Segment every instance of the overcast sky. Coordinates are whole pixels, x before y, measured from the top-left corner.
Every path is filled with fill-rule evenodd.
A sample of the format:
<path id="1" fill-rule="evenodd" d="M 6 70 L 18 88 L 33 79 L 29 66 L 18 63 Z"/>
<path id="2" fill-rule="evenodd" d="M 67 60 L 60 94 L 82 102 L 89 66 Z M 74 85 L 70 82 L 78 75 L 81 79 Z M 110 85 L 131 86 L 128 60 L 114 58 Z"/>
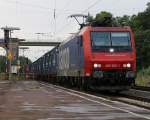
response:
<path id="1" fill-rule="evenodd" d="M 0 27 L 7 26 L 21 27 L 21 30 L 14 33 L 14 37 L 16 37 L 28 39 L 49 39 L 54 38 L 57 40 L 58 37 L 62 39 L 63 40 L 65 36 L 68 36 L 70 32 L 71 33 L 77 31 L 79 27 L 75 21 L 74 19 L 68 18 L 69 15 L 77 13 L 80 13 L 87 14 L 89 11 L 91 15 L 95 15 L 97 13 L 101 11 L 106 11 L 110 12 L 115 16 L 122 16 L 126 14 L 128 15 L 137 14 L 138 12 L 142 12 L 146 7 L 146 5 L 150 0 L 0 0 L 0 13 L 1 17 L 0 22 Z M 32 47 L 32 48 L 25 52 L 25 55 L 29 57 L 33 60 L 37 59 L 40 56 L 49 49 L 52 47 L 48 47 L 42 48 Z M 40 33 L 45 33 L 44 35 L 40 35 L 38 36 L 34 33 Z M 56 17 L 54 20 L 54 9 L 56 9 Z M 3 33 L 4 32 L 0 31 L 0 37 L 3 37 Z M 0 53 L 4 53 L 1 48 Z M 39 53 L 40 54 L 35 55 L 35 53 Z M 21 55 L 24 54 L 20 52 Z"/>

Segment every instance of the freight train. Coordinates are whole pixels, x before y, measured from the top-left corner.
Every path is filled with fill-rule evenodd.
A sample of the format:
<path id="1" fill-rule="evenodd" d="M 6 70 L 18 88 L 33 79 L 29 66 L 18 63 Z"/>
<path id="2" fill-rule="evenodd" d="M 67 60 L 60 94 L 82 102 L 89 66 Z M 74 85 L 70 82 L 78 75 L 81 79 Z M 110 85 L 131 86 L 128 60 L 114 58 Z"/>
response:
<path id="1" fill-rule="evenodd" d="M 83 87 L 84 89 L 93 88 L 103 90 L 107 90 L 111 91 L 112 90 L 119 91 L 128 89 L 134 85 L 136 74 L 136 53 L 135 46 L 134 35 L 130 27 L 99 27 L 85 26 L 77 33 L 72 36 L 67 40 L 63 42 L 58 46 L 57 46 L 37 60 L 30 65 L 30 71 L 36 75 L 37 79 L 41 79 L 50 81 L 54 83 L 59 83 L 59 84 L 79 87 Z"/>

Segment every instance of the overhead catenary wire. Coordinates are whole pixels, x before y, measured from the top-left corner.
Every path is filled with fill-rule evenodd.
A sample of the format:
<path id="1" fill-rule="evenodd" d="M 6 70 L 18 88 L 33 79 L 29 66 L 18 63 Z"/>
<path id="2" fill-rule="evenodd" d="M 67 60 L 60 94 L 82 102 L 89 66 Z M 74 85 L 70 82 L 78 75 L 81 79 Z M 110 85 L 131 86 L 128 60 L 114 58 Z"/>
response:
<path id="1" fill-rule="evenodd" d="M 16 22 L 17 24 L 18 14 L 18 0 L 16 0 Z"/>
<path id="2" fill-rule="evenodd" d="M 57 3 L 56 2 L 58 1 L 54 0 L 54 40 L 56 37 L 56 25 L 57 23 L 56 18 L 57 20 L 56 15 L 56 5 Z"/>
<path id="3" fill-rule="evenodd" d="M 67 8 L 68 6 L 72 1 L 68 0 L 66 4 L 61 8 L 65 10 L 66 10 L 66 6 Z M 63 29 L 62 28 L 57 31 L 59 32 L 63 30 Z M 59 15 L 59 16 L 60 17 L 62 14 Z M 67 25 L 69 25 L 68 22 Z M 66 24 L 65 23 L 65 25 L 66 25 Z"/>
<path id="4" fill-rule="evenodd" d="M 100 2 L 103 0 L 98 0 L 96 1 L 85 9 L 80 13 L 90 12 L 88 11 Z M 61 32 L 64 28 L 68 28 L 70 26 L 71 22 L 66 24 L 58 30 L 60 31 L 58 32 Z"/>
<path id="5" fill-rule="evenodd" d="M 69 0 L 68 0 L 66 4 L 62 7 L 62 10 L 66 10 L 66 7 L 70 6 L 68 5 L 73 1 Z M 59 18 L 62 14 L 60 12 Z"/>
<path id="6" fill-rule="evenodd" d="M 16 9 L 18 5 L 23 5 L 27 7 L 38 8 L 38 9 L 42 9 L 47 11 L 48 9 L 48 11 L 53 13 L 54 15 L 55 22 L 54 27 L 54 32 L 56 35 L 56 28 L 57 20 L 58 12 L 61 12 L 61 15 L 63 12 L 66 13 L 73 11 L 75 12 L 77 10 L 71 10 L 65 9 L 68 4 L 70 1 L 71 0 L 68 0 L 64 7 L 62 9 L 58 9 L 58 7 L 56 10 L 56 0 L 55 0 L 55 4 L 54 8 L 55 9 L 44 6 L 31 3 L 27 2 L 24 2 L 20 0 L 6 0 L 4 1 L 9 1 L 9 2 L 17 4 L 16 5 Z M 96 4 L 102 0 L 98 0 L 89 6 L 84 10 L 81 12 L 83 13 L 94 7 L 96 5 L 98 5 Z M 61 31 L 65 28 L 64 27 L 66 28 L 67 26 L 67 28 L 71 25 L 69 25 L 71 22 L 68 24 L 68 23 L 62 27 L 59 31 Z"/>
<path id="7" fill-rule="evenodd" d="M 89 7 L 82 11 L 82 13 L 87 12 L 88 11 L 89 13 L 88 9 L 89 10 L 99 3 L 100 2 L 103 0 L 97 0 L 97 1 L 90 5 Z"/>
<path id="8" fill-rule="evenodd" d="M 31 6 L 29 7 L 34 7 L 35 9 L 35 7 L 40 9 L 44 9 L 49 11 L 54 12 L 54 17 L 56 18 L 57 17 L 56 12 L 56 8 L 54 9 L 50 8 L 45 6 L 39 5 L 34 4 L 21 1 L 15 0 L 16 1 L 12 0 L 5 0 L 3 1 L 8 1 L 12 3 L 14 3 L 18 5 L 23 5 L 28 7 Z M 61 9 L 57 9 L 57 12 L 61 12 L 61 15 L 63 13 L 67 13 L 73 11 L 71 12 L 75 11 L 74 12 L 77 10 L 68 10 L 63 8 L 67 8 L 65 7 L 69 4 L 67 3 L 71 1 L 69 0 L 68 1 L 65 6 Z M 83 13 L 87 11 L 93 7 L 97 4 L 99 4 L 97 3 L 103 0 L 98 0 L 89 6 L 84 10 L 81 12 Z M 56 4 L 56 0 L 55 1 L 55 6 Z"/>
<path id="9" fill-rule="evenodd" d="M 54 9 L 44 6 L 39 5 L 26 2 L 18 1 L 17 0 L 17 4 L 22 5 L 25 7 L 32 7 L 32 10 L 34 8 L 43 9 L 41 10 L 45 10 L 48 11 L 46 10 L 53 12 L 54 10 Z M 71 10 L 57 9 L 57 12 L 63 13 L 67 13 L 72 12 L 77 10 L 73 10 L 69 9 Z M 16 1 L 12 0 L 3 0 L 6 2 L 13 3 L 11 4 L 16 4 Z"/>
<path id="10" fill-rule="evenodd" d="M 30 3 L 24 2 L 20 0 L 14 0 L 16 1 L 11 0 L 7 0 L 5 1 L 10 1 L 16 4 L 16 9 L 18 9 L 18 6 L 21 5 L 22 5 L 26 7 L 31 7 L 40 9 L 44 10 L 48 11 L 47 10 L 52 13 L 54 14 L 55 25 L 54 32 L 56 36 L 56 30 L 57 32 L 56 27 L 57 20 L 58 14 L 58 12 L 61 12 L 61 15 L 64 11 L 64 13 L 68 13 L 72 11 L 76 11 L 77 10 L 72 10 L 64 9 L 68 7 L 67 5 L 69 4 L 67 2 L 66 5 L 61 9 L 57 9 L 57 5 L 56 7 L 57 3 L 56 5 L 57 1 L 55 0 L 54 10 L 53 8 L 45 7 L 47 6 L 38 5 Z M 92 6 L 93 8 L 95 3 L 95 6 L 97 2 L 97 0 L 94 4 L 91 5 L 83 11 L 86 11 L 92 8 Z M 62 30 L 61 28 L 62 31 L 64 28 L 64 27 L 67 28 L 71 25 L 69 25 L 71 22 L 71 20 L 68 25 L 68 22 L 65 26 L 64 25 Z M 18 12 L 17 10 L 16 14 Z M 70 2 L 69 0 L 67 1 Z"/>

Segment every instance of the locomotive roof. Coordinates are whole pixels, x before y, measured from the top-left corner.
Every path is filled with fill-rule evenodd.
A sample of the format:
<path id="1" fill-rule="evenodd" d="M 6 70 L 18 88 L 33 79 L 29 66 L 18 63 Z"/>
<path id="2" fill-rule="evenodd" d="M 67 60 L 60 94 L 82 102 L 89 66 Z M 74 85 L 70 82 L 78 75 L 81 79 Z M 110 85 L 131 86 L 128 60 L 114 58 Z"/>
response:
<path id="1" fill-rule="evenodd" d="M 91 30 L 95 31 L 102 30 L 115 30 L 113 31 L 118 30 L 123 30 L 121 31 L 126 30 L 130 31 L 132 29 L 128 26 L 122 26 L 114 27 L 116 26 L 112 27 L 98 27 L 88 26 L 84 26 L 83 28 L 76 33 L 74 33 L 74 34 L 70 36 L 60 44 L 60 46 L 63 45 L 74 38 L 78 36 L 88 29 Z"/>
<path id="2" fill-rule="evenodd" d="M 60 44 L 60 46 L 63 45 L 72 39 L 79 35 L 80 31 L 79 31 L 75 33 L 70 36 Z"/>

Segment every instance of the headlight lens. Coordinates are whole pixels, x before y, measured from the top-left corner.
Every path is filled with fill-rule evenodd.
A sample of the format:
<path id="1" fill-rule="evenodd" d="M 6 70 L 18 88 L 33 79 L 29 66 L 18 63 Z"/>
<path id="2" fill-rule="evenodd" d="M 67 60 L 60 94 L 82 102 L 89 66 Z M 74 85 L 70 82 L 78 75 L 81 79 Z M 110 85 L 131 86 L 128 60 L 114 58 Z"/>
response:
<path id="1" fill-rule="evenodd" d="M 109 48 L 111 49 L 109 50 L 111 53 L 115 51 L 114 50 L 113 48 Z"/>
<path id="2" fill-rule="evenodd" d="M 94 64 L 94 68 L 97 68 L 98 66 L 98 64 Z"/>
<path id="3" fill-rule="evenodd" d="M 123 67 L 126 68 L 127 66 L 127 64 L 123 64 Z"/>
<path id="4" fill-rule="evenodd" d="M 99 69 L 101 66 L 101 64 L 98 64 Z"/>
<path id="5" fill-rule="evenodd" d="M 131 66 L 130 62 L 129 64 L 128 62 L 127 67 L 130 68 Z"/>
<path id="6" fill-rule="evenodd" d="M 130 68 L 131 66 L 131 64 L 129 63 L 125 64 L 123 64 L 123 67 L 126 68 Z"/>
<path id="7" fill-rule="evenodd" d="M 101 64 L 96 64 L 95 62 L 94 67 L 95 68 L 100 68 L 101 66 Z"/>

